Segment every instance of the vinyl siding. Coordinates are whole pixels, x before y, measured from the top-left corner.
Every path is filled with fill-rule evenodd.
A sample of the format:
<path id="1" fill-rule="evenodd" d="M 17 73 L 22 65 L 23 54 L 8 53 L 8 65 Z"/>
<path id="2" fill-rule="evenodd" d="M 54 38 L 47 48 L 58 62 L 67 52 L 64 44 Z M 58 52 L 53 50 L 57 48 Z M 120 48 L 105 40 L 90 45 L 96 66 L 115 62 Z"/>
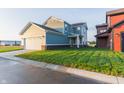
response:
<path id="1" fill-rule="evenodd" d="M 23 40 L 26 39 L 31 38 L 35 38 L 33 39 L 37 38 L 41 38 L 42 40 L 41 45 L 45 45 L 46 43 L 46 39 L 45 41 L 46 37 L 45 39 L 46 35 L 45 37 L 46 34 L 45 29 L 39 27 L 33 24 L 34 25 L 32 25 L 23 33 L 24 34 L 20 36 Z"/>
<path id="2" fill-rule="evenodd" d="M 64 32 L 64 21 L 56 19 L 57 18 L 51 17 L 53 18 L 49 19 L 45 25 L 46 26 L 50 27 L 51 28 L 55 29 L 61 32 Z"/>
<path id="3" fill-rule="evenodd" d="M 49 32 L 47 32 L 46 35 L 46 44 L 69 44 L 69 40 L 67 36 L 65 35 L 61 35 Z"/>
<path id="4" fill-rule="evenodd" d="M 71 25 L 67 24 L 69 23 L 64 23 L 64 34 L 66 35 L 70 34 L 72 30 L 71 29 Z"/>

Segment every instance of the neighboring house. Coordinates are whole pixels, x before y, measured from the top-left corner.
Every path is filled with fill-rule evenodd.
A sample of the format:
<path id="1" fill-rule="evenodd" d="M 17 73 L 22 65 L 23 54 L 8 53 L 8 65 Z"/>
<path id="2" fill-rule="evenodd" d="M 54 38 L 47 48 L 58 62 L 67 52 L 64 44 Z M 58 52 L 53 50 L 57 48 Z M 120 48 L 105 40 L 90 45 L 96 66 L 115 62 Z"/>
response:
<path id="1" fill-rule="evenodd" d="M 36 23 L 30 22 L 29 22 L 21 32 L 20 35 L 24 42 L 24 48 L 26 49 L 33 50 L 37 50 L 52 49 L 60 47 L 76 47 L 78 48 L 82 46 L 86 46 L 87 44 L 87 25 L 86 23 L 82 23 L 70 24 L 65 21 L 52 16 L 50 17 L 41 25 Z"/>
<path id="2" fill-rule="evenodd" d="M 124 53 L 124 9 L 120 9 L 116 10 L 110 11 L 106 13 L 106 23 L 104 24 L 98 25 L 96 26 L 97 32 L 96 39 L 97 43 L 97 47 L 102 48 L 107 48 L 111 49 L 115 51 L 123 51 Z"/>
<path id="3" fill-rule="evenodd" d="M 4 40 L 0 40 L 0 46 L 20 46 L 21 45 L 21 41 L 16 41 Z"/>

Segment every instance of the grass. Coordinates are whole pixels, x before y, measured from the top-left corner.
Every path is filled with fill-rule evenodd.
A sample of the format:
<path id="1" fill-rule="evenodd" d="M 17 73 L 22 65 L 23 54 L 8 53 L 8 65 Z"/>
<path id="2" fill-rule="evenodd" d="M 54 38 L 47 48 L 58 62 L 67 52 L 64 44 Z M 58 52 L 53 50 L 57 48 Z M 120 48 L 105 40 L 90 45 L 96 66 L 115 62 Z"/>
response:
<path id="1" fill-rule="evenodd" d="M 38 51 L 31 52 L 23 54 L 18 55 L 16 56 L 20 57 L 33 60 L 45 62 L 50 63 L 57 64 L 69 67 L 81 69 L 97 72 L 98 72 L 102 73 L 116 76 L 120 76 L 124 77 L 124 54 L 122 53 L 116 52 L 109 50 L 105 49 L 89 48 L 83 48 L 81 49 L 68 49 L 54 50 Z"/>
<path id="2" fill-rule="evenodd" d="M 23 48 L 20 46 L 0 46 L 0 53 L 4 52 L 8 52 L 17 50 L 21 50 Z"/>

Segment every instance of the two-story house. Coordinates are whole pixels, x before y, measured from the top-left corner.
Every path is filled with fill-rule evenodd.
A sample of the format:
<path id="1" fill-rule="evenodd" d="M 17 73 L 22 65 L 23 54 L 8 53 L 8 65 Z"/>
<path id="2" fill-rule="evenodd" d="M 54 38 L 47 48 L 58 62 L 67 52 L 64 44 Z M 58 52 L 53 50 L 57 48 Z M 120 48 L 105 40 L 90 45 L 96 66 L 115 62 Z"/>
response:
<path id="1" fill-rule="evenodd" d="M 115 51 L 123 51 L 124 53 L 124 9 L 116 9 L 118 10 L 108 11 L 106 14 L 106 23 L 104 24 L 98 25 L 96 26 L 97 32 L 96 39 L 97 43 L 97 47 L 102 48 L 109 48 Z"/>
<path id="2" fill-rule="evenodd" d="M 24 42 L 24 49 L 35 50 L 36 50 L 53 49 L 63 47 L 61 48 L 66 47 L 76 47 L 78 48 L 82 46 L 82 47 L 87 45 L 87 24 L 85 23 L 79 23 L 71 24 L 61 19 L 60 19 L 52 16 L 48 18 L 43 24 L 39 24 L 31 22 L 28 23 L 21 32 L 20 35 Z"/>

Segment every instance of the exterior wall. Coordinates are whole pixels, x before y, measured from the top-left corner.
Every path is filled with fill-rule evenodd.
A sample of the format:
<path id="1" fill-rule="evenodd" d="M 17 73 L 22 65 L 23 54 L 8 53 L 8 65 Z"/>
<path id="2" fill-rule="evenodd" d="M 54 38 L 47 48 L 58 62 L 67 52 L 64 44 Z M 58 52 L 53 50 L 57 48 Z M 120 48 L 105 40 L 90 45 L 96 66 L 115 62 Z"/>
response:
<path id="1" fill-rule="evenodd" d="M 64 33 L 64 21 L 53 18 L 49 19 L 45 25 L 45 26 L 49 26 L 48 27 L 56 29 Z"/>
<path id="2" fill-rule="evenodd" d="M 107 44 L 108 38 L 107 37 L 103 37 L 101 38 L 97 38 L 97 47 L 100 48 L 108 48 Z"/>
<path id="3" fill-rule="evenodd" d="M 113 49 L 113 50 L 117 51 L 121 51 L 121 32 L 123 32 L 124 30 L 124 25 L 121 25 L 121 26 L 114 28 L 112 32 L 113 33 L 112 38 L 113 36 L 113 43 L 112 41 Z M 108 20 L 110 27 L 114 25 L 123 20 L 124 20 L 124 14 L 120 14 L 118 15 L 108 16 L 109 20 Z"/>
<path id="4" fill-rule="evenodd" d="M 119 15 L 107 16 L 110 17 L 108 21 L 109 22 L 110 20 L 110 26 L 112 26 L 117 23 L 123 20 L 124 20 L 124 14 L 121 14 Z"/>
<path id="5" fill-rule="evenodd" d="M 72 33 L 81 35 L 82 36 L 83 36 L 81 40 L 80 38 L 80 44 L 83 45 L 87 45 L 87 30 L 85 26 L 83 25 L 75 25 L 77 26 L 73 26 L 73 32 Z M 78 29 L 79 28 L 81 29 Z"/>
<path id="6" fill-rule="evenodd" d="M 82 28 L 82 26 L 80 25 L 75 25 L 77 26 L 72 26 L 72 27 L 73 32 L 71 33 L 80 34 L 81 34 Z M 79 28 L 80 28 L 80 29 L 79 30 Z"/>
<path id="7" fill-rule="evenodd" d="M 64 21 L 63 34 L 55 34 L 48 31 L 46 34 L 46 39 L 47 49 L 51 49 L 60 48 L 69 47 L 70 45 L 69 44 L 69 40 L 68 36 L 71 32 L 72 30 L 71 29 L 71 25 L 65 22 Z"/>
<path id="8" fill-rule="evenodd" d="M 73 27 L 69 24 L 65 22 L 64 25 L 64 34 L 66 35 L 70 35 L 68 34 L 72 33 L 72 29 L 70 28 Z"/>
<path id="9" fill-rule="evenodd" d="M 112 49 L 112 33 L 104 33 L 103 36 L 100 36 L 96 37 L 96 46 L 99 48 L 107 48 Z"/>
<path id="10" fill-rule="evenodd" d="M 46 35 L 46 44 L 49 45 L 68 45 L 69 44 L 69 40 L 67 36 L 66 35 L 62 35 L 56 34 L 49 32 L 47 32 Z"/>
<path id="11" fill-rule="evenodd" d="M 113 29 L 113 49 L 116 51 L 120 52 L 121 50 L 121 32 L 124 32 L 124 24 L 118 27 Z"/>
<path id="12" fill-rule="evenodd" d="M 107 30 L 107 26 L 99 26 L 101 27 L 96 27 L 97 29 L 97 34 L 104 33 L 102 32 Z"/>
<path id="13" fill-rule="evenodd" d="M 82 41 L 82 45 L 87 45 L 87 29 L 83 26 L 80 28 L 82 29 L 81 34 L 83 36 Z"/>
<path id="14" fill-rule="evenodd" d="M 24 40 L 28 38 L 36 38 L 37 37 L 41 38 L 42 41 L 41 41 L 41 47 L 43 47 L 44 48 L 46 46 L 46 33 L 45 30 L 33 24 L 27 29 L 27 31 L 24 32 L 23 35 L 20 36 Z M 24 43 L 24 44 L 26 44 Z M 24 42 L 25 42 L 25 41 Z M 30 43 L 30 42 L 29 42 Z"/>

